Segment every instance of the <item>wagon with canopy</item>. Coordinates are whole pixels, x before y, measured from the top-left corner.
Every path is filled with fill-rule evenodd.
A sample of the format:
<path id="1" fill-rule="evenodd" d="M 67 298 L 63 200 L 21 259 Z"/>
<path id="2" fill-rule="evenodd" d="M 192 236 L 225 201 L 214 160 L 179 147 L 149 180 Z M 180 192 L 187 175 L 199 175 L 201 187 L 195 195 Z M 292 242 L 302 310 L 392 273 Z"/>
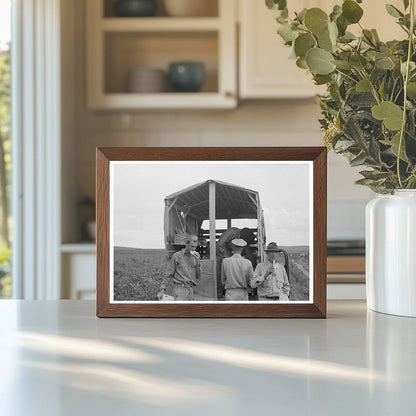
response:
<path id="1" fill-rule="evenodd" d="M 165 244 L 169 257 L 184 246 L 188 234 L 197 235 L 201 248 L 201 276 L 195 289 L 195 299 L 200 300 L 210 300 L 217 299 L 216 258 L 216 241 L 225 230 L 245 222 L 239 220 L 248 220 L 249 228 L 253 233 L 255 238 L 251 246 L 258 254 L 259 260 L 263 261 L 264 253 L 264 247 L 266 240 L 263 211 L 258 192 L 239 186 L 211 179 L 174 193 L 165 197 L 164 230 Z"/>

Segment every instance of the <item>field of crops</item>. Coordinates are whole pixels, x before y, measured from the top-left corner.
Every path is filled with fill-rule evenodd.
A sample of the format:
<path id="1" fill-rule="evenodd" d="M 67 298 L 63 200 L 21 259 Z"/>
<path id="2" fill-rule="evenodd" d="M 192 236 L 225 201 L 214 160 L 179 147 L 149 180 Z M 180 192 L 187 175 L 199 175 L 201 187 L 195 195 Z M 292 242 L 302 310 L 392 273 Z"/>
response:
<path id="1" fill-rule="evenodd" d="M 128 300 L 157 300 L 157 296 L 163 277 L 166 275 L 167 267 L 169 261 L 165 250 L 136 249 L 119 247 L 115 247 L 114 252 L 114 299 L 119 301 Z"/>
<path id="2" fill-rule="evenodd" d="M 140 301 L 147 300 L 157 300 L 157 296 L 162 280 L 166 275 L 169 261 L 165 250 L 135 249 L 130 248 L 116 247 L 114 250 L 114 299 L 118 301 L 136 300 Z M 290 275 L 291 291 L 290 296 L 290 300 L 309 300 L 309 253 L 307 247 L 286 247 L 289 254 Z M 168 286 L 167 292 L 171 294 L 171 287 Z"/>
<path id="3" fill-rule="evenodd" d="M 289 255 L 290 288 L 291 287 L 290 295 L 289 299 L 298 301 L 309 300 L 309 251 L 307 247 L 285 247 Z"/>

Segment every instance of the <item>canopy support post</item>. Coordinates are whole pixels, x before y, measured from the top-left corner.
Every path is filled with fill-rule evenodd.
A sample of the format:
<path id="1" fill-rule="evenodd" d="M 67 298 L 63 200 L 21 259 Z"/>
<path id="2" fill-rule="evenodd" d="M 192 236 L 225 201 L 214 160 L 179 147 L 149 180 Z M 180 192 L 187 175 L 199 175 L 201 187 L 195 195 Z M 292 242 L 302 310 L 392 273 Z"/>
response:
<path id="1" fill-rule="evenodd" d="M 215 189 L 216 183 L 210 180 L 209 185 L 209 225 L 210 247 L 210 259 L 213 260 L 213 269 L 214 291 L 214 296 L 217 297 L 217 281 L 216 258 L 216 208 Z"/>

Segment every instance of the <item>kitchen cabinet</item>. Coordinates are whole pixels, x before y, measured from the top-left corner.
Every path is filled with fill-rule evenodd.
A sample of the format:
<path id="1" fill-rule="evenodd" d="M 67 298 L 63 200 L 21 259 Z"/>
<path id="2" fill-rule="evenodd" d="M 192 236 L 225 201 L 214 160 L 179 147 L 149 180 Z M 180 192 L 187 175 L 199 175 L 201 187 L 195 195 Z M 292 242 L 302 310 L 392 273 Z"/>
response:
<path id="1" fill-rule="evenodd" d="M 243 99 L 279 99 L 306 98 L 325 93 L 325 87 L 314 85 L 311 75 L 296 66 L 295 60 L 289 58 L 292 50 L 284 44 L 277 32 L 277 25 L 275 18 L 279 12 L 268 10 L 263 1 L 239 0 L 239 96 Z M 403 38 L 403 33 L 392 17 L 388 15 L 383 4 L 376 0 L 367 0 L 360 5 L 364 10 L 364 15 L 361 23 L 364 27 L 377 29 L 381 40 L 385 41 L 394 38 Z M 290 11 L 299 11 L 305 8 L 319 7 L 329 13 L 332 9 L 334 4 L 342 4 L 342 1 L 326 0 L 299 0 L 288 4 Z M 391 3 L 402 9 L 402 0 L 392 0 Z M 360 30 L 357 24 L 347 29 L 356 33 Z"/>
<path id="2" fill-rule="evenodd" d="M 103 0 L 87 0 L 86 5 L 87 18 L 86 22 L 87 38 L 87 100 L 89 109 L 131 109 L 188 108 L 233 108 L 237 105 L 236 31 L 236 6 L 234 1 L 226 0 L 206 0 L 217 3 L 217 16 L 197 17 L 171 17 L 163 14 L 152 17 L 114 17 L 110 2 Z M 150 93 L 139 93 L 129 92 L 127 79 L 130 71 L 141 68 L 156 69 L 167 71 L 169 63 L 179 61 L 198 61 L 204 63 L 206 74 L 205 81 L 201 91 L 193 93 L 177 93 L 167 87 L 166 92 Z"/>
<path id="3" fill-rule="evenodd" d="M 283 42 L 277 34 L 276 11 L 268 10 L 263 1 L 239 0 L 239 94 L 241 99 L 277 99 L 304 98 L 312 97 L 323 92 L 322 87 L 318 87 L 313 84 L 312 77 L 303 70 L 297 67 L 294 60 L 289 58 L 291 51 Z M 326 9 L 324 3 L 329 1 L 309 0 L 298 0 L 296 4 L 296 10 L 313 7 L 320 7 Z"/>
<path id="4" fill-rule="evenodd" d="M 63 244 L 61 247 L 61 262 L 62 272 L 61 295 L 61 299 L 84 300 L 95 300 L 96 296 L 96 266 L 95 243 L 78 243 L 76 244 Z"/>

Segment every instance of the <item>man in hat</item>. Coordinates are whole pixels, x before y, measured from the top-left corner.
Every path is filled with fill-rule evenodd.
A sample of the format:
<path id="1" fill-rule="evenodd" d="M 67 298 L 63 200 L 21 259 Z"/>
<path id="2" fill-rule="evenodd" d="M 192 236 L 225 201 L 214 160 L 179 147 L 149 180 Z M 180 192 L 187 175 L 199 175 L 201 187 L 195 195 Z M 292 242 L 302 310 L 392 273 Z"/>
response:
<path id="1" fill-rule="evenodd" d="M 243 256 L 252 262 L 254 268 L 256 264 L 256 259 L 250 245 L 255 241 L 255 236 L 253 232 L 246 227 L 242 229 L 235 227 L 231 227 L 223 232 L 216 243 L 216 252 L 217 286 L 217 292 L 218 298 L 223 298 L 224 295 L 221 283 L 221 272 L 223 259 L 229 257 L 233 254 L 231 241 L 234 239 L 243 239 L 247 244 L 244 248 L 242 254 Z"/>
<path id="2" fill-rule="evenodd" d="M 196 286 L 196 280 L 199 279 L 201 271 L 200 259 L 200 255 L 195 251 L 198 244 L 198 240 L 196 236 L 187 236 L 185 248 L 173 254 L 168 269 L 168 277 L 173 279 L 173 295 L 175 301 L 190 301 L 194 300 L 194 286 Z M 166 286 L 163 282 L 158 297 L 164 293 Z"/>
<path id="3" fill-rule="evenodd" d="M 257 288 L 258 300 L 265 301 L 276 301 L 289 300 L 290 285 L 285 268 L 277 261 L 279 250 L 277 245 L 274 241 L 267 245 L 266 251 L 267 261 L 257 264 L 254 275 L 250 282 L 251 288 Z"/>
<path id="4" fill-rule="evenodd" d="M 253 268 L 251 262 L 241 256 L 241 254 L 247 244 L 246 240 L 240 239 L 233 239 L 231 242 L 231 247 L 233 252 L 232 256 L 224 259 L 222 263 L 221 272 L 221 282 L 225 290 L 225 301 L 248 301 L 248 293 L 247 291 L 250 286 L 250 282 L 253 277 Z"/>

